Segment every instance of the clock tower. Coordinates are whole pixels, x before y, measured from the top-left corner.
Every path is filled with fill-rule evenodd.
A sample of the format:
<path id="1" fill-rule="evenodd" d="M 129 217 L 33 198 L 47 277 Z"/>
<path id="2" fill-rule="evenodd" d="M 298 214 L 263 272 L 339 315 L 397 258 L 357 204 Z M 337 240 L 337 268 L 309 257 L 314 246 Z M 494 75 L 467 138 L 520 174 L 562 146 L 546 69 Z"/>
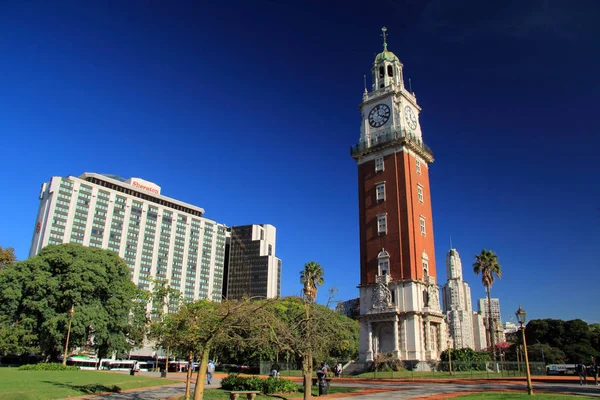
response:
<path id="1" fill-rule="evenodd" d="M 360 239 L 360 361 L 373 361 L 380 353 L 391 353 L 399 360 L 417 362 L 439 359 L 439 355 L 447 346 L 447 329 L 440 306 L 436 272 L 430 190 L 428 171 L 433 159 L 432 151 L 423 141 L 419 117 L 421 109 L 414 94 L 404 86 L 403 65 L 395 54 L 387 50 L 385 26 L 383 30 L 383 51 L 376 56 L 372 68 L 372 90 L 364 92 L 360 109 L 362 116 L 359 141 L 350 151 L 358 166 L 359 221 Z"/>

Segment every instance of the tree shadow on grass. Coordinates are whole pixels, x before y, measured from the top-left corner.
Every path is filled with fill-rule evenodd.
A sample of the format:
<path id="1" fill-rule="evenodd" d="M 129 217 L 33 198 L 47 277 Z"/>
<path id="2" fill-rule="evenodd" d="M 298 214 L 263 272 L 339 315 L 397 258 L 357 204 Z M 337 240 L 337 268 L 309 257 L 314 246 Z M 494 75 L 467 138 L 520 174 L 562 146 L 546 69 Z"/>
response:
<path id="1" fill-rule="evenodd" d="M 117 393 L 121 391 L 121 388 L 115 385 L 111 386 L 107 386 L 99 384 L 76 385 L 67 383 L 47 381 L 43 381 L 43 383 L 48 383 L 57 386 L 61 387 L 68 388 L 79 391 L 85 394 L 96 394 L 100 393 L 107 392 Z"/>

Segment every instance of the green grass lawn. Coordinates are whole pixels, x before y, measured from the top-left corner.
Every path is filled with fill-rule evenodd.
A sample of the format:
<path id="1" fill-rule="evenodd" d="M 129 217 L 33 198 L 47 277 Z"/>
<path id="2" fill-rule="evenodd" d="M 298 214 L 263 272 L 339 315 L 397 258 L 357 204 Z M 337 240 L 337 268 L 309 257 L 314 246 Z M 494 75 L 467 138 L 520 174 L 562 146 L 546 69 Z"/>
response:
<path id="1" fill-rule="evenodd" d="M 209 389 L 204 391 L 204 400 L 229 400 L 229 392 L 221 389 Z M 276 399 L 281 400 L 281 398 L 294 399 L 303 397 L 303 392 L 298 392 L 296 393 L 292 393 L 280 395 L 277 397 L 273 397 L 266 395 L 258 395 L 255 400 L 274 400 Z M 353 392 L 361 389 L 362 388 L 339 387 L 329 387 L 328 394 Z M 314 386 L 312 389 L 312 396 L 318 396 L 318 387 Z M 244 395 L 239 396 L 239 400 L 246 400 L 246 396 Z M 184 395 L 178 399 L 180 399 L 180 400 L 184 399 Z M 193 397 L 192 393 L 191 397 Z M 193 393 L 193 386 L 192 391 Z"/>
<path id="2" fill-rule="evenodd" d="M 118 392 L 123 390 L 164 385 L 174 383 L 181 383 L 181 380 L 172 380 L 103 372 L 78 370 L 72 371 L 20 371 L 15 368 L 0 368 L 0 398 L 4 400 L 39 400 L 72 397 L 103 392 Z"/>
<path id="3" fill-rule="evenodd" d="M 484 393 L 473 394 L 456 397 L 458 399 L 473 399 L 496 400 L 509 400 L 532 399 L 529 395 L 525 393 L 513 393 L 490 392 Z M 545 400 L 562 400 L 585 399 L 593 399 L 594 397 L 578 395 L 568 395 L 552 394 L 544 393 L 542 394 L 538 393 L 534 393 L 536 398 L 541 398 Z"/>

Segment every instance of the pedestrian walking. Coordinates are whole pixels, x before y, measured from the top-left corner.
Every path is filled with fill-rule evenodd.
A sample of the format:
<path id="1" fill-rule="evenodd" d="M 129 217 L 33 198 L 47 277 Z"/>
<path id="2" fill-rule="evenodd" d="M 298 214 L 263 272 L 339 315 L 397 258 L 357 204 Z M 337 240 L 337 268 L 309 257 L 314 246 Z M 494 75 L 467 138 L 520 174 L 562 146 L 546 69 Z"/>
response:
<path id="1" fill-rule="evenodd" d="M 212 360 L 209 360 L 209 362 L 207 366 L 207 384 L 210 385 L 211 385 L 213 376 L 213 374 L 215 371 L 215 365 Z"/>
<path id="2" fill-rule="evenodd" d="M 590 368 L 590 372 L 593 377 L 594 377 L 595 385 L 596 386 L 598 386 L 598 370 L 597 359 L 592 356 L 592 363 Z"/>
<path id="3" fill-rule="evenodd" d="M 579 378 L 580 385 L 584 385 L 583 384 L 584 381 L 587 386 L 586 372 L 586 368 L 584 364 L 582 359 L 579 364 L 576 367 L 576 368 Z"/>

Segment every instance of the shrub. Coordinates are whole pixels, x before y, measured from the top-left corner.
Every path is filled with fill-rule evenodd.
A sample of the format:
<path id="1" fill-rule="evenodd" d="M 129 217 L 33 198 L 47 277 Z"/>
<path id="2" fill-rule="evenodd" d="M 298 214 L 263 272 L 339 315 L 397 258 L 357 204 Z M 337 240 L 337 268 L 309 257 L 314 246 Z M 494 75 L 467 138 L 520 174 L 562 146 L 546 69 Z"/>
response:
<path id="1" fill-rule="evenodd" d="M 224 390 L 234 391 L 243 390 L 255 390 L 260 391 L 265 394 L 282 393 L 293 393 L 298 391 L 298 385 L 291 381 L 284 379 L 249 377 L 241 377 L 235 374 L 232 374 L 221 380 L 221 385 Z"/>
<path id="2" fill-rule="evenodd" d="M 61 364 L 57 363 L 40 363 L 36 364 L 30 364 L 21 366 L 17 369 L 23 370 L 52 371 L 80 370 L 78 366 L 65 366 Z"/>

